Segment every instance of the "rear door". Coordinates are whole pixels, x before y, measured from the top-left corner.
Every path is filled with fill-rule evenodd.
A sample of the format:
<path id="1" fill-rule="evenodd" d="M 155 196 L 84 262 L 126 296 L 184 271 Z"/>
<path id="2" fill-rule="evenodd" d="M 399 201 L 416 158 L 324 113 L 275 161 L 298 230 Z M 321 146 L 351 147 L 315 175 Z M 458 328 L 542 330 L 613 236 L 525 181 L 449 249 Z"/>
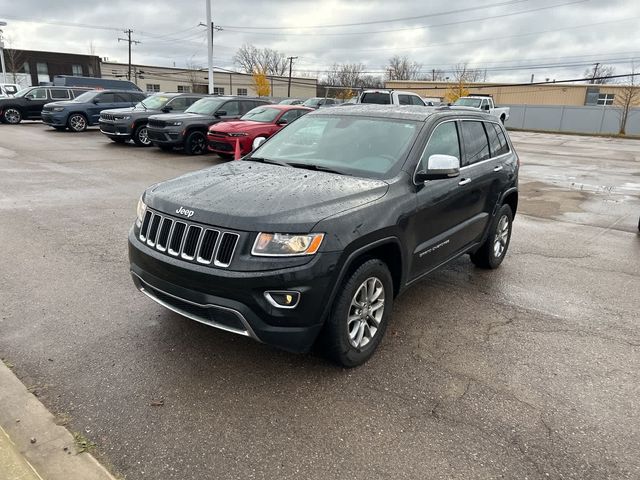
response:
<path id="1" fill-rule="evenodd" d="M 245 103 L 235 100 L 224 102 L 224 104 L 218 109 L 218 112 L 223 112 L 224 114 L 219 116 L 220 119 L 224 121 L 233 120 L 237 119 L 241 117 L 243 113 L 241 109 L 241 102 L 244 108 L 248 108 L 243 104 Z"/>

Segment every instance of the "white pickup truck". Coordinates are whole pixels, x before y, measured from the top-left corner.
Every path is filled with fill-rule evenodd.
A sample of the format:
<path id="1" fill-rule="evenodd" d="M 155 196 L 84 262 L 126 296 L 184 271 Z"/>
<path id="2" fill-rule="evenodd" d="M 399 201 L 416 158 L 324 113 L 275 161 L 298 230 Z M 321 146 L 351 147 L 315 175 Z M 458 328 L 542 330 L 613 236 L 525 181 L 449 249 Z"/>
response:
<path id="1" fill-rule="evenodd" d="M 508 120 L 510 111 L 509 107 L 495 107 L 492 96 L 468 96 L 458 98 L 453 104 L 453 106 L 469 107 L 488 112 L 489 113 L 499 118 L 503 125 Z"/>
<path id="2" fill-rule="evenodd" d="M 404 105 L 414 105 L 425 106 L 425 103 L 420 96 L 412 92 L 384 89 L 377 89 L 373 90 L 366 90 L 361 93 L 356 103 L 381 104 Z"/>

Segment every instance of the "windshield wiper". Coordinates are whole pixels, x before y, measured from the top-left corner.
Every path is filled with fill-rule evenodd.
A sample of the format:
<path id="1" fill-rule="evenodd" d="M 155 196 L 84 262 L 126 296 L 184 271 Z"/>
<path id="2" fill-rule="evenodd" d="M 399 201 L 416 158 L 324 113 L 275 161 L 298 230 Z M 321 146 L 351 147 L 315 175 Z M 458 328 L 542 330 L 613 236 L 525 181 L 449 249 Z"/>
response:
<path id="1" fill-rule="evenodd" d="M 245 161 L 253 161 L 262 163 L 273 164 L 283 166 L 292 166 L 288 163 L 276 160 L 264 158 L 262 157 L 255 157 L 251 156 L 253 157 L 249 157 L 242 159 Z"/>
<path id="2" fill-rule="evenodd" d="M 146 112 L 148 110 L 146 105 L 145 105 L 143 101 L 140 102 L 140 103 L 143 107 Z"/>
<path id="3" fill-rule="evenodd" d="M 340 171 L 327 167 L 320 165 L 315 164 L 297 163 L 289 163 L 288 165 L 292 166 L 292 167 L 305 169 L 325 172 L 332 173 L 336 174 L 345 175 L 345 172 Z"/>

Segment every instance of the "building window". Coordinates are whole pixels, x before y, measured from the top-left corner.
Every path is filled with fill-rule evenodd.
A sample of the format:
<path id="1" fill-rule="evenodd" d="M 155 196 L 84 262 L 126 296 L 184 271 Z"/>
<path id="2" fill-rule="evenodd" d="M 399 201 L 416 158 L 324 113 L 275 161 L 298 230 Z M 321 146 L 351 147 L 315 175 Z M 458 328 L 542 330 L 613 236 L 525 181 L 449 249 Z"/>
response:
<path id="1" fill-rule="evenodd" d="M 613 105 L 615 95 L 610 93 L 608 94 L 602 94 L 602 93 L 598 95 L 597 104 L 598 105 Z"/>
<path id="2" fill-rule="evenodd" d="M 190 93 L 191 90 L 190 87 L 191 86 L 179 85 L 177 87 L 177 92 L 180 93 Z"/>
<path id="3" fill-rule="evenodd" d="M 248 95 L 248 91 L 247 88 L 238 88 L 237 91 L 237 95 L 240 96 L 246 96 Z"/>
<path id="4" fill-rule="evenodd" d="M 72 66 L 72 75 L 75 76 L 82 76 L 83 74 L 83 72 L 82 65 L 79 65 L 75 64 L 73 65 Z"/>
<path id="5" fill-rule="evenodd" d="M 150 93 L 159 92 L 160 92 L 160 85 L 158 84 L 146 84 L 146 91 Z"/>
<path id="6" fill-rule="evenodd" d="M 216 95 L 224 95 L 224 87 L 214 87 L 213 90 L 213 94 Z"/>
<path id="7" fill-rule="evenodd" d="M 47 63 L 40 63 L 39 61 L 36 65 L 37 69 L 37 73 L 38 83 L 42 82 L 46 83 L 50 81 Z"/>
<path id="8" fill-rule="evenodd" d="M 21 70 L 20 73 L 30 74 L 30 66 L 28 62 L 24 62 Z"/>

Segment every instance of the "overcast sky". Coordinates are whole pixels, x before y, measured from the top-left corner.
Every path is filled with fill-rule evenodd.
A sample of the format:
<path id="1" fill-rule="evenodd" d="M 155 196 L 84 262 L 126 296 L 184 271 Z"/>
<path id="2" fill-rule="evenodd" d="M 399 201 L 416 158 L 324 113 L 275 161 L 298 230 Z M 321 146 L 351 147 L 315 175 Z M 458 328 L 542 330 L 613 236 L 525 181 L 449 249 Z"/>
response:
<path id="1" fill-rule="evenodd" d="M 363 63 L 371 73 L 381 73 L 389 57 L 396 54 L 405 55 L 422 65 L 425 73 L 434 68 L 450 71 L 456 63 L 468 62 L 470 66 L 487 68 L 487 81 L 508 82 L 528 82 L 533 72 L 535 80 L 580 78 L 588 64 L 597 62 L 613 64 L 617 74 L 629 73 L 632 58 L 640 59 L 640 0 L 493 0 L 479 1 L 413 0 L 241 0 L 227 1 L 213 0 L 213 22 L 223 28 L 214 38 L 214 65 L 233 68 L 233 53 L 244 43 L 277 49 L 288 56 L 297 56 L 295 72 L 320 76 L 335 63 Z M 127 62 L 127 44 L 116 39 L 125 35 L 120 31 L 131 27 L 134 39 L 143 42 L 133 47 L 133 62 L 146 65 L 183 66 L 192 63 L 207 66 L 206 31 L 197 25 L 205 20 L 205 0 L 173 0 L 92 2 L 22 0 L 18 2 L 1 2 L 0 18 L 9 24 L 3 29 L 14 48 L 80 53 L 89 53 L 92 44 L 96 55 L 120 62 Z M 370 24 L 333 27 L 327 25 L 361 24 L 365 22 Z"/>

